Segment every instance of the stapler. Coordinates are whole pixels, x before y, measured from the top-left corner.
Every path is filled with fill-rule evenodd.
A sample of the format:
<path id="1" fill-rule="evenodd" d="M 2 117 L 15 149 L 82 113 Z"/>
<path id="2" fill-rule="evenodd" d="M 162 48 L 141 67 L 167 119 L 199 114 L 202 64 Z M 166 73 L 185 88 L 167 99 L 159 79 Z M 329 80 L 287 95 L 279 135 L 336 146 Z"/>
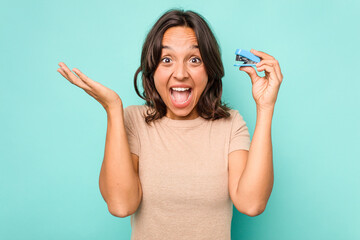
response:
<path id="1" fill-rule="evenodd" d="M 235 53 L 236 55 L 236 61 L 234 65 L 235 66 L 255 66 L 259 61 L 260 63 L 260 58 L 248 51 L 241 49 L 237 49 Z"/>

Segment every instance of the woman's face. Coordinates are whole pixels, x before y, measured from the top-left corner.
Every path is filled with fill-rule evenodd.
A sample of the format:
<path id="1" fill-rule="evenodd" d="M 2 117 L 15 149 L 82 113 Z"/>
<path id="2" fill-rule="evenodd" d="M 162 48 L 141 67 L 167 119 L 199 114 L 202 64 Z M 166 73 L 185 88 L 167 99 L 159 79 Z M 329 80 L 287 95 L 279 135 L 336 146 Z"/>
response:
<path id="1" fill-rule="evenodd" d="M 154 81 L 156 89 L 167 107 L 167 111 L 166 116 L 172 119 L 181 120 L 185 120 L 194 119 L 199 116 L 195 107 L 198 103 L 199 99 L 207 84 L 208 78 L 200 53 L 196 36 L 194 30 L 188 27 L 179 26 L 175 27 L 172 27 L 165 31 L 162 41 L 162 49 L 160 62 L 154 74 Z"/>

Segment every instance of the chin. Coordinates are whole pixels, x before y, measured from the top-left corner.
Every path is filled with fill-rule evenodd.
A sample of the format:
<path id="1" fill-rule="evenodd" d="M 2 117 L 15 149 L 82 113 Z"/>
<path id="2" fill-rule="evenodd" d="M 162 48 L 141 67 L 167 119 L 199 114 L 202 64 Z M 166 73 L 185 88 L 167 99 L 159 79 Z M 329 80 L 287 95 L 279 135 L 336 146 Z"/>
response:
<path id="1" fill-rule="evenodd" d="M 195 111 L 194 107 L 192 108 L 191 109 L 189 105 L 189 108 L 180 109 L 174 108 L 176 109 L 170 108 L 168 106 L 168 110 L 169 108 L 171 112 L 170 114 L 173 119 L 175 117 L 180 118 L 188 118 L 192 116 L 190 115 L 194 115 L 194 111 Z"/>

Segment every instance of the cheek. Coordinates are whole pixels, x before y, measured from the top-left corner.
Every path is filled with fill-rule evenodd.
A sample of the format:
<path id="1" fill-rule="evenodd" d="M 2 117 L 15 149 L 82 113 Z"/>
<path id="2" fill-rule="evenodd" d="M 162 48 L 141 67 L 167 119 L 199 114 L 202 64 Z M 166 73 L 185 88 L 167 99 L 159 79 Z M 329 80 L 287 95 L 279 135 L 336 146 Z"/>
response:
<path id="1" fill-rule="evenodd" d="M 168 79 L 166 71 L 163 70 L 158 68 L 155 72 L 154 75 L 154 83 L 156 88 L 161 95 L 166 89 L 167 79 Z"/>
<path id="2" fill-rule="evenodd" d="M 208 76 L 205 70 L 203 70 L 195 72 L 193 76 L 194 76 L 194 80 L 196 81 L 196 85 L 200 87 L 202 89 L 204 89 L 206 87 L 208 80 Z"/>

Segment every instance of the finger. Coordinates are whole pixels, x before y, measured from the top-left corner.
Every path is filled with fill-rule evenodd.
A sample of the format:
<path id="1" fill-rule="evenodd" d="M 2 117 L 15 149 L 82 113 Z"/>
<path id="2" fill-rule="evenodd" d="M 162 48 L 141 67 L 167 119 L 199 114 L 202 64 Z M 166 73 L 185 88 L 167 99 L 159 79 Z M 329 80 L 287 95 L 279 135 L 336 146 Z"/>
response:
<path id="1" fill-rule="evenodd" d="M 268 65 L 273 67 L 275 70 L 275 72 L 279 80 L 283 79 L 282 78 L 282 77 L 279 65 L 277 60 L 276 59 L 272 60 L 273 59 L 269 60 L 263 60 L 256 64 L 257 69 L 262 66 L 264 65 Z"/>
<path id="2" fill-rule="evenodd" d="M 69 77 L 66 73 L 63 68 L 59 68 L 58 71 L 59 72 L 63 75 L 61 76 L 63 76 L 70 82 L 75 85 L 76 85 Z"/>
<path id="3" fill-rule="evenodd" d="M 280 77 L 279 76 L 280 83 L 281 83 L 283 79 L 283 75 L 281 71 L 280 66 L 278 61 L 276 61 L 275 68 L 275 69 Z"/>
<path id="4" fill-rule="evenodd" d="M 61 66 L 61 68 L 66 75 L 68 80 L 75 85 L 84 89 L 89 90 L 91 89 L 89 85 L 70 71 L 70 69 L 63 63 L 59 63 L 59 66 Z"/>
<path id="5" fill-rule="evenodd" d="M 61 61 L 58 65 L 60 66 L 67 76 L 69 81 L 70 79 L 71 81 L 71 82 L 75 84 L 77 81 L 78 83 L 78 77 L 73 74 L 75 73 L 71 73 L 73 72 L 62 62 Z"/>
<path id="6" fill-rule="evenodd" d="M 265 70 L 265 73 L 270 75 L 270 78 L 275 79 L 275 81 L 279 82 L 280 84 L 280 81 L 277 76 L 275 70 L 275 68 L 271 66 L 267 65 L 263 65 L 263 66 L 258 68 L 257 70 L 261 72 Z"/>
<path id="7" fill-rule="evenodd" d="M 81 81 L 75 81 L 71 80 L 64 70 L 61 67 L 60 69 L 59 67 L 58 72 L 60 72 L 62 76 L 63 76 L 71 83 L 85 90 L 85 89 L 89 89 L 89 88 L 86 84 Z"/>
<path id="8" fill-rule="evenodd" d="M 70 82 L 75 85 L 85 90 L 86 88 L 86 90 L 90 90 L 89 86 L 87 85 L 78 78 L 76 77 L 78 79 L 74 80 L 74 79 L 69 77 L 67 73 L 65 72 L 63 68 L 59 68 L 57 71 Z"/>
<path id="9" fill-rule="evenodd" d="M 95 98 L 96 99 L 98 98 L 89 90 L 87 85 L 83 83 L 82 82 L 83 87 L 79 86 L 80 87 L 87 93 L 91 96 Z M 67 79 L 68 79 L 68 78 L 63 69 L 61 68 L 59 68 L 58 71 L 59 72 Z M 77 84 L 75 84 L 73 83 L 75 85 Z M 72 83 L 71 81 L 70 82 Z"/>
<path id="10" fill-rule="evenodd" d="M 62 75 L 62 76 L 68 80 L 69 80 L 67 76 L 63 70 L 64 69 L 60 68 L 56 70 Z"/>
<path id="11" fill-rule="evenodd" d="M 238 69 L 245 72 L 250 76 L 252 83 L 256 82 L 254 81 L 259 77 L 256 72 L 256 70 L 252 67 L 241 67 Z"/>
<path id="12" fill-rule="evenodd" d="M 268 54 L 261 51 L 256 51 L 258 50 L 251 49 L 250 52 L 259 57 L 262 59 L 275 59 L 274 57 Z"/>
<path id="13" fill-rule="evenodd" d="M 81 72 L 79 69 L 75 68 L 73 68 L 73 71 L 78 75 L 80 79 L 86 83 L 86 84 L 92 88 L 98 87 L 100 84 L 98 82 L 94 81 Z"/>
<path id="14" fill-rule="evenodd" d="M 68 80 L 72 82 L 74 84 L 76 84 L 79 80 L 77 79 L 78 77 L 74 75 L 66 65 L 62 62 L 61 62 L 58 64 L 66 75 Z"/>

